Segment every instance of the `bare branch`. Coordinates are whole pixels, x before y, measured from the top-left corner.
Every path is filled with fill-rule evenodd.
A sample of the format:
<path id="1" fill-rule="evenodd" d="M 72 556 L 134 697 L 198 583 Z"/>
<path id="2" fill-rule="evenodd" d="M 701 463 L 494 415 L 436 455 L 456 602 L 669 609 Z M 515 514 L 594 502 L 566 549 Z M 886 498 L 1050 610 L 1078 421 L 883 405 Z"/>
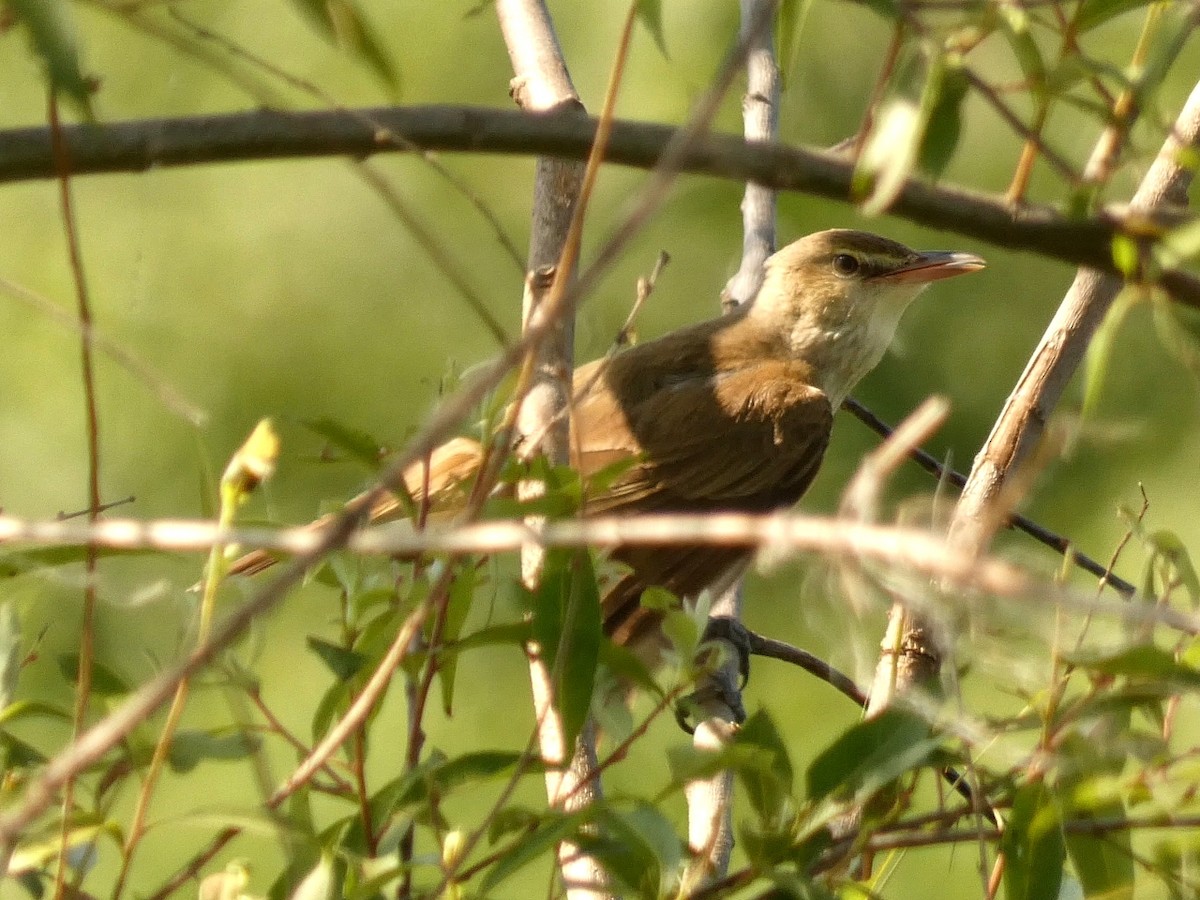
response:
<path id="1" fill-rule="evenodd" d="M 257 159 L 341 155 L 364 156 L 397 149 L 391 132 L 425 150 L 513 154 L 538 154 L 583 160 L 591 150 L 597 121 L 573 115 L 527 113 L 470 107 L 430 106 L 291 113 L 264 110 L 237 114 L 64 127 L 64 137 L 76 175 L 110 172 L 141 172 L 151 168 Z M 1110 248 L 1114 237 L 1123 233 L 1144 241 L 1148 224 L 1144 211 L 1132 218 L 1115 206 L 1087 219 L 1070 220 L 1047 206 L 1028 205 L 1014 211 L 1000 199 L 976 192 L 913 181 L 906 185 L 889 213 L 926 225 L 1117 275 Z M 851 196 L 852 162 L 835 154 L 777 144 L 749 142 L 735 136 L 692 134 L 673 162 L 674 171 L 732 179 L 844 201 Z M 679 132 L 670 126 L 614 121 L 606 160 L 643 169 L 656 167 L 669 147 L 679 147 Z M 0 131 L 0 183 L 53 177 L 48 131 L 42 128 Z M 1179 301 L 1200 307 L 1200 279 L 1180 269 L 1168 269 L 1159 275 L 1159 283 Z M 1160 212 L 1164 226 L 1181 220 L 1179 209 Z M 379 127 L 365 125 L 364 116 Z"/>

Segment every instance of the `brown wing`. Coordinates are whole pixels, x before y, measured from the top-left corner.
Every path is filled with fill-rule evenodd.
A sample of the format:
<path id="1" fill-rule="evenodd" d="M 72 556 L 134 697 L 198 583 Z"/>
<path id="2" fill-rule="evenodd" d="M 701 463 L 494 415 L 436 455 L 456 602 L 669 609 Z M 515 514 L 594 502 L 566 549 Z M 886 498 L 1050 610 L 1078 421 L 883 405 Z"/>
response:
<path id="1" fill-rule="evenodd" d="M 579 467 L 586 475 L 640 448 L 639 461 L 603 493 L 587 501 L 588 515 L 629 512 L 720 511 L 763 512 L 792 505 L 804 493 L 820 466 L 832 425 L 832 409 L 825 394 L 808 383 L 808 371 L 792 363 L 764 362 L 715 377 L 666 379 L 660 388 L 623 405 L 617 392 L 584 400 L 577 412 Z M 631 637 L 647 629 L 637 599 L 646 585 L 661 585 L 680 595 L 695 595 L 743 563 L 748 555 L 743 548 L 641 546 L 617 548 L 611 556 L 633 567 L 634 577 L 623 580 L 605 599 L 606 626 L 617 639 Z M 619 372 L 611 384 L 620 386 Z"/>

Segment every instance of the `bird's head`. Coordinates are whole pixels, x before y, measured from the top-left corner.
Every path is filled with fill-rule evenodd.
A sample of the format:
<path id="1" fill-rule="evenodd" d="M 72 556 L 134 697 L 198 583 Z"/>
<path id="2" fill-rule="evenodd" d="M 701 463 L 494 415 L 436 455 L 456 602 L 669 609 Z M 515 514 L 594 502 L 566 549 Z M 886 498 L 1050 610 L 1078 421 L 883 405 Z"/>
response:
<path id="1" fill-rule="evenodd" d="M 820 385 L 837 407 L 853 386 L 878 363 L 894 336 L 902 312 L 933 281 L 983 269 L 985 262 L 971 253 L 915 251 L 895 241 L 861 231 L 834 229 L 809 235 L 788 245 L 767 260 L 764 283 L 748 313 L 765 327 L 781 332 L 793 355 L 810 363 L 827 383 Z"/>

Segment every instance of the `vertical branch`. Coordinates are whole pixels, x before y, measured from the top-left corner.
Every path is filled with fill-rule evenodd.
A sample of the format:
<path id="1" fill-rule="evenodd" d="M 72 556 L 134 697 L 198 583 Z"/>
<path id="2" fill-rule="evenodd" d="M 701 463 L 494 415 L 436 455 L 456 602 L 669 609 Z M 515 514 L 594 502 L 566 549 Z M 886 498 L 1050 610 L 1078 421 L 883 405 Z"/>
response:
<path id="1" fill-rule="evenodd" d="M 995 513 L 1003 502 L 1003 491 L 1020 465 L 1030 458 L 1066 386 L 1082 360 L 1089 343 L 1122 286 L 1120 279 L 1087 268 L 1080 269 L 974 462 L 951 525 L 951 538 L 965 554 L 983 553 L 1003 517 Z M 1132 205 L 1135 210 L 1150 211 L 1168 205 L 1185 205 L 1193 173 L 1180 162 L 1181 150 L 1200 148 L 1200 83 L 1193 90 L 1156 159 L 1134 195 Z M 936 678 L 940 668 L 940 650 L 928 622 L 897 607 L 893 609 L 889 633 L 896 656 L 881 658 L 876 676 L 876 686 L 891 684 L 895 693 Z M 1097 158 L 1111 159 L 1112 148 L 1106 132 L 1097 146 L 1087 170 L 1097 167 Z M 872 709 L 889 701 L 891 693 L 877 701 L 872 697 Z"/>
<path id="2" fill-rule="evenodd" d="M 777 137 L 780 77 L 776 60 L 771 22 L 776 0 L 740 0 L 740 40 L 746 45 L 747 90 L 743 100 L 744 137 L 751 141 L 772 141 Z M 689 813 L 689 848 L 693 856 L 693 871 L 688 874 L 689 884 L 719 876 L 727 870 L 733 845 L 732 818 L 733 773 L 725 771 L 706 779 L 690 782 L 686 791 Z M 748 182 L 742 199 L 743 249 L 740 267 L 722 293 L 722 306 L 726 313 L 753 299 L 762 283 L 764 263 L 776 247 L 776 191 Z M 730 701 L 740 707 L 740 701 L 702 691 L 704 716 L 695 729 L 694 744 L 698 749 L 717 750 L 731 738 L 740 710 L 731 709 Z M 741 614 L 742 588 L 740 582 L 723 593 L 713 604 L 711 615 L 739 619 Z M 738 676 L 734 654 L 730 654 L 723 671 L 714 676 L 736 691 Z"/>
<path id="3" fill-rule="evenodd" d="M 84 393 L 88 470 L 88 521 L 98 520 L 102 507 L 99 484 L 100 474 L 99 423 L 92 340 L 93 319 L 73 205 L 70 180 L 71 161 L 62 136 L 56 96 L 51 94 L 49 101 L 52 152 L 58 177 L 59 197 L 71 271 L 75 287 L 80 328 L 81 372 Z M 89 708 L 94 652 L 94 628 L 98 555 L 96 547 L 90 542 L 86 549 L 84 599 L 72 726 L 73 740 L 78 740 L 83 732 Z M 59 850 L 55 874 L 54 897 L 62 897 L 65 891 L 66 857 L 75 783 L 72 777 L 63 785 L 62 814 Z"/>
<path id="4" fill-rule="evenodd" d="M 530 243 L 522 312 L 523 328 L 539 327 L 550 304 L 546 302 L 556 280 L 563 285 L 574 271 L 555 272 L 556 265 L 569 264 L 568 246 L 584 180 L 584 164 L 541 156 L 536 161 Z M 542 0 L 496 0 L 497 15 L 515 73 L 509 91 L 522 110 L 583 115 L 585 111 L 571 81 L 547 10 Z M 573 360 L 574 316 L 557 316 L 534 351 L 530 388 L 520 403 L 516 429 L 523 440 L 523 454 L 543 453 L 556 466 L 569 462 L 569 411 Z M 532 644 L 527 648 L 541 755 L 552 767 L 545 774 L 549 804 L 571 810 L 588 806 L 597 798 L 598 786 L 591 776 L 597 764 L 592 730 L 587 727 L 574 748 L 567 748 L 562 721 L 555 711 L 552 675 L 539 648 Z M 604 896 L 605 876 L 599 865 L 566 841 L 559 848 L 560 869 L 570 897 Z M 522 551 L 522 580 L 533 589 L 541 580 L 545 551 L 531 544 Z M 526 482 L 518 487 L 519 496 L 526 500 L 545 490 L 541 484 Z"/>

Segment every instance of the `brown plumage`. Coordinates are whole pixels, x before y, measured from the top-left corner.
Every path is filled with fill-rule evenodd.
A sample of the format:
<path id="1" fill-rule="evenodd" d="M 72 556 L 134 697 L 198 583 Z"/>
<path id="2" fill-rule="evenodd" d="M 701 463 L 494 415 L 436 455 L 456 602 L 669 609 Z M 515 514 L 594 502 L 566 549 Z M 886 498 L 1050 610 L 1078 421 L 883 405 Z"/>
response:
<path id="1" fill-rule="evenodd" d="M 859 232 L 837 230 L 815 234 L 791 244 L 768 261 L 764 284 L 754 302 L 724 317 L 689 326 L 576 369 L 574 376 L 575 405 L 572 410 L 572 463 L 586 479 L 618 461 L 633 460 L 629 468 L 600 493 L 585 499 L 583 515 L 665 512 L 765 512 L 791 506 L 802 496 L 817 472 L 829 440 L 833 414 L 851 388 L 882 356 L 905 307 L 930 281 L 982 268 L 983 260 L 969 254 L 919 253 L 887 239 Z M 682 597 L 693 596 L 738 571 L 749 555 L 736 547 L 618 547 L 610 555 L 632 569 L 604 598 L 605 629 L 619 642 L 637 641 L 655 629 L 657 617 L 637 602 L 646 586 L 659 585 Z M 434 451 L 427 471 L 418 463 L 405 474 L 407 490 L 420 497 L 427 488 L 433 505 L 475 474 L 483 454 L 477 442 L 458 437 Z M 253 553 L 234 564 L 234 572 L 257 572 L 274 561 L 268 554 Z M 399 502 L 382 503 L 371 518 L 381 520 L 402 515 Z"/>

